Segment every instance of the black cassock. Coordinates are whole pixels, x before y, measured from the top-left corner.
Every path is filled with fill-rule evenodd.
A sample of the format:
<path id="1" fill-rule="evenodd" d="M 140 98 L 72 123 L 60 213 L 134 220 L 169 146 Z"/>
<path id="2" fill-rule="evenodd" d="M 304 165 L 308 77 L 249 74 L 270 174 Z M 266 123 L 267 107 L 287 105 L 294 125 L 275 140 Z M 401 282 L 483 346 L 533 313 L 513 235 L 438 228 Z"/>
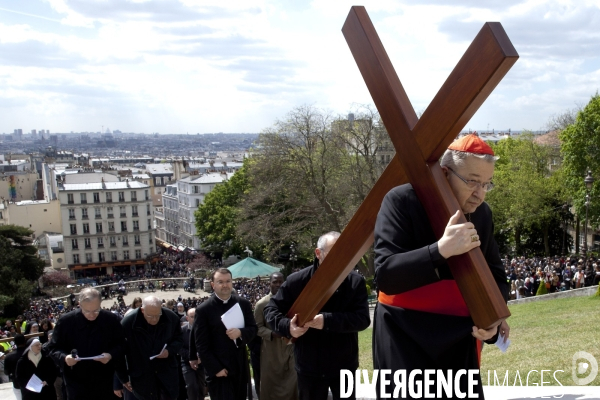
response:
<path id="1" fill-rule="evenodd" d="M 121 324 L 117 316 L 106 310 L 101 310 L 97 318 L 93 321 L 87 320 L 79 308 L 62 316 L 56 324 L 52 338 L 47 346 L 51 356 L 62 371 L 69 399 L 83 399 L 87 400 L 100 399 L 109 399 L 113 397 L 113 379 L 116 365 L 121 362 L 123 356 L 124 336 Z M 81 361 L 69 368 L 65 363 L 65 358 L 74 349 L 78 350 L 78 357 L 90 357 L 99 355 L 106 352 L 111 354 L 111 360 L 106 364 L 91 360 Z"/>
<path id="2" fill-rule="evenodd" d="M 385 197 L 378 215 L 375 228 L 375 276 L 379 291 L 379 302 L 375 310 L 373 340 L 374 369 L 407 370 L 407 376 L 412 370 L 439 369 L 444 370 L 479 369 L 479 354 L 477 340 L 471 335 L 473 323 L 446 261 L 439 253 L 436 239 L 425 211 L 411 185 L 407 184 L 392 189 Z M 508 283 L 497 245 L 493 237 L 493 226 L 491 210 L 484 202 L 472 213 L 465 216 L 474 224 L 480 239 L 482 252 L 504 298 L 508 298 Z M 478 374 L 478 382 L 475 392 L 483 396 L 480 379 Z M 387 392 L 392 394 L 395 387 L 392 378 Z M 467 379 L 461 379 L 461 391 L 466 390 Z M 486 342 L 495 343 L 497 336 Z M 378 398 L 381 387 L 377 384 Z"/>
<path id="3" fill-rule="evenodd" d="M 193 330 L 196 348 L 206 372 L 207 383 L 211 398 L 223 400 L 230 400 L 245 399 L 248 372 L 247 365 L 246 345 L 256 336 L 258 330 L 249 301 L 234 294 L 228 299 L 226 303 L 213 294 L 209 299 L 196 308 Z M 239 303 L 244 317 L 245 327 L 240 329 L 242 336 L 234 341 L 226 335 L 226 329 L 220 317 L 237 303 Z M 223 368 L 228 371 L 227 377 L 215 377 Z"/>

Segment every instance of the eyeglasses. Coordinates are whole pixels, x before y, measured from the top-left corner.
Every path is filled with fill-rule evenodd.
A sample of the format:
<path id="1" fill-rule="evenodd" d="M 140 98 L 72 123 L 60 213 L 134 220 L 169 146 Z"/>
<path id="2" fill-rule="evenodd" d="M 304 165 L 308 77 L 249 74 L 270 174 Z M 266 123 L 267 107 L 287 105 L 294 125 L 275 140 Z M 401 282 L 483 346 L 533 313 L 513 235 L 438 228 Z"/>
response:
<path id="1" fill-rule="evenodd" d="M 470 189 L 474 189 L 475 190 L 481 188 L 482 188 L 484 192 L 488 192 L 492 190 L 495 186 L 492 182 L 482 183 L 472 180 L 468 180 L 462 177 L 449 167 L 447 167 L 450 171 L 466 184 Z"/>
<path id="2" fill-rule="evenodd" d="M 86 315 L 98 315 L 100 313 L 100 309 L 92 311 L 83 310 L 82 308 L 82 313 Z"/>
<path id="3" fill-rule="evenodd" d="M 161 317 L 162 313 L 161 313 L 157 315 L 154 315 L 144 314 L 145 317 L 149 319 L 159 319 Z"/>

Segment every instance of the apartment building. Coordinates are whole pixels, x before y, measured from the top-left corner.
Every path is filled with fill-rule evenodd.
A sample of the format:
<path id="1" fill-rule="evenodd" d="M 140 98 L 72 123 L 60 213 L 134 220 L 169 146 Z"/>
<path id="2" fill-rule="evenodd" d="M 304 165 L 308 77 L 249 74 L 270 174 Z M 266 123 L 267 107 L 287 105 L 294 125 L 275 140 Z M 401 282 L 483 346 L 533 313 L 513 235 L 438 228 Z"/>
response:
<path id="1" fill-rule="evenodd" d="M 155 214 L 157 233 L 157 238 L 166 248 L 171 246 L 181 251 L 186 247 L 198 250 L 202 247 L 199 239 L 196 235 L 195 212 L 204 201 L 205 196 L 217 185 L 229 179 L 234 173 L 220 172 L 222 173 L 210 173 L 199 175 L 194 175 L 178 180 L 175 184 L 166 186 L 166 190 L 162 195 L 162 208 L 158 208 Z"/>
<path id="2" fill-rule="evenodd" d="M 196 235 L 196 227 L 195 212 L 204 201 L 205 196 L 217 185 L 222 183 L 232 176 L 232 173 L 221 172 L 223 173 L 212 173 L 192 176 L 182 179 L 177 182 L 177 190 L 179 218 L 179 241 L 181 244 L 191 248 L 197 249 L 201 248 L 200 240 Z"/>
<path id="3" fill-rule="evenodd" d="M 70 272 L 73 277 L 90 276 L 115 273 L 128 273 L 144 266 L 148 256 L 155 252 L 152 199 L 150 195 L 149 186 L 140 182 L 127 180 L 118 182 L 80 183 L 59 183 L 59 196 L 66 263 Z"/>

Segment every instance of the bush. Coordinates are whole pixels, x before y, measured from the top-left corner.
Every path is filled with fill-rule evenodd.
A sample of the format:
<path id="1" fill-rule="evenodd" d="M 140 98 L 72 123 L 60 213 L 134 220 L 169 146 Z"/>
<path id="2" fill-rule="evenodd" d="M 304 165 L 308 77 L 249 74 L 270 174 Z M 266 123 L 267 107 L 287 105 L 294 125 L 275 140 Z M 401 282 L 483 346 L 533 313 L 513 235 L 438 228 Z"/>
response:
<path id="1" fill-rule="evenodd" d="M 371 287 L 368 283 L 366 286 L 367 291 L 367 295 L 370 296 L 371 294 Z"/>
<path id="2" fill-rule="evenodd" d="M 59 271 L 52 271 L 47 273 L 42 276 L 42 280 L 45 287 L 48 286 L 60 286 L 64 285 L 73 284 L 74 282 L 67 274 Z"/>

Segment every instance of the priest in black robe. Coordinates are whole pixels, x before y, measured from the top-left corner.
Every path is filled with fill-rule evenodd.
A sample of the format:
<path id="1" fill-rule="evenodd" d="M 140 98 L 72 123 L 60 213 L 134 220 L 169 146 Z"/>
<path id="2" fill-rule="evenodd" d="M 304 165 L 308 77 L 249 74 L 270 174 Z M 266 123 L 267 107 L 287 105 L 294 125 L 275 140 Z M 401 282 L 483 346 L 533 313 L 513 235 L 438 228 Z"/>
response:
<path id="1" fill-rule="evenodd" d="M 258 330 L 249 301 L 233 293 L 232 278 L 231 272 L 225 268 L 219 268 L 213 274 L 211 285 L 215 293 L 206 301 L 197 307 L 192 331 L 194 336 L 196 350 L 205 369 L 208 388 L 211 399 L 228 400 L 241 400 L 246 398 L 246 390 L 249 374 L 246 350 L 246 346 L 256 335 Z M 244 320 L 244 328 L 227 329 L 220 318 L 236 304 L 240 306 Z"/>
<path id="2" fill-rule="evenodd" d="M 452 216 L 442 238 L 438 241 L 435 236 L 423 207 L 411 185 L 407 184 L 394 188 L 386 195 L 378 215 L 375 228 L 375 277 L 379 292 L 374 318 L 373 349 L 374 369 L 397 371 L 405 369 L 407 378 L 411 371 L 431 369 L 456 372 L 460 370 L 478 370 L 482 342 L 495 343 L 499 333 L 508 339 L 509 329 L 507 322 L 488 330 L 476 328 L 446 261 L 451 256 L 465 253 L 479 245 L 503 297 L 507 300 L 509 286 L 493 233 L 492 211 L 484 201 L 486 192 L 492 189 L 495 157 L 491 148 L 475 135 L 468 135 L 452 144 L 441 159 L 441 166 L 468 222 L 457 225 L 459 212 Z M 483 399 L 481 380 L 477 373 L 474 391 Z M 467 392 L 467 376 L 462 376 L 460 387 L 452 389 Z M 385 391 L 392 395 L 395 386 L 393 378 Z M 382 398 L 382 388 L 377 384 L 377 397 Z M 405 398 L 412 398 L 407 390 Z M 432 390 L 437 394 L 435 384 Z"/>

